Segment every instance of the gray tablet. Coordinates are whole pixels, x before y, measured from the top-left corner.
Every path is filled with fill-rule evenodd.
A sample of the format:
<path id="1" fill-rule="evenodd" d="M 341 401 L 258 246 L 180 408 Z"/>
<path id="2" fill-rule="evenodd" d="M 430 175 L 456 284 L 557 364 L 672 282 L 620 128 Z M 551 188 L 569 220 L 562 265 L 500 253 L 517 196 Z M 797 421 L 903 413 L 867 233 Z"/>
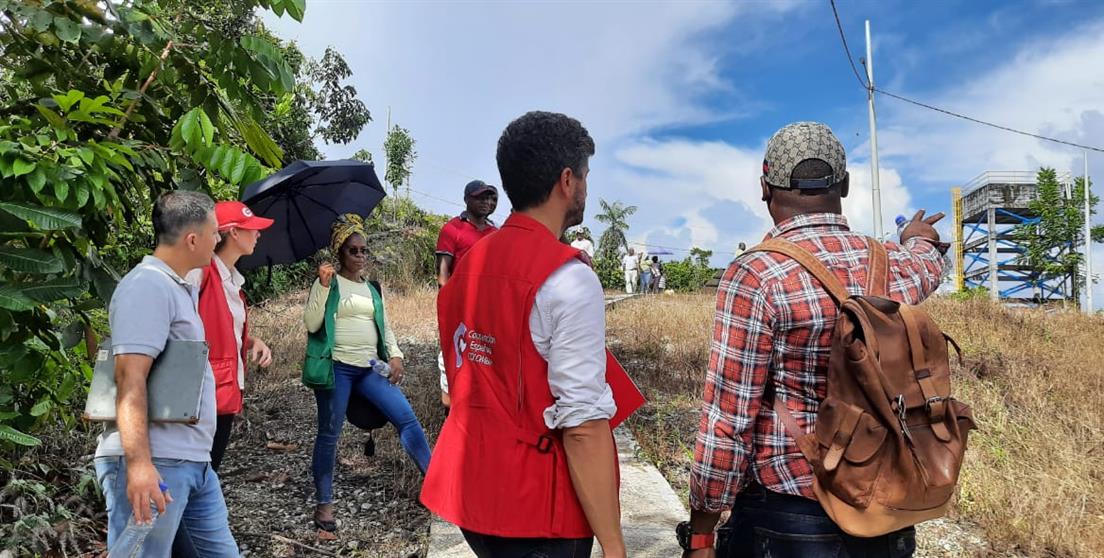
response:
<path id="1" fill-rule="evenodd" d="M 208 344 L 203 341 L 169 340 L 165 348 L 152 365 L 147 384 L 148 418 L 149 422 L 165 422 L 196 423 L 199 419 L 198 414 L 203 380 L 206 370 L 208 355 Z M 90 421 L 116 421 L 116 409 L 115 361 L 110 339 L 104 339 L 96 359 L 93 376 L 83 418 Z"/>

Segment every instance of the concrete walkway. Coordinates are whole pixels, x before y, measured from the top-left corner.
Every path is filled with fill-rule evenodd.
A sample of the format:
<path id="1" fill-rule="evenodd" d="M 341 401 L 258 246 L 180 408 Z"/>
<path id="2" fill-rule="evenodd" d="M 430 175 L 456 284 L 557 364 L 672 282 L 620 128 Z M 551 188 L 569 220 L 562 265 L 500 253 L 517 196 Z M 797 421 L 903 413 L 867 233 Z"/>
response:
<path id="1" fill-rule="evenodd" d="M 680 556 L 681 552 L 675 539 L 674 530 L 676 524 L 688 518 L 688 513 L 682 502 L 659 471 L 655 467 L 638 456 L 637 446 L 627 428 L 622 427 L 615 430 L 621 473 L 620 495 L 622 508 L 622 528 L 625 536 L 628 556 L 635 558 L 670 558 Z M 435 517 L 430 530 L 430 544 L 427 558 L 474 558 L 460 531 L 456 526 Z M 639 295 L 619 295 L 606 298 L 607 309 L 621 301 Z M 593 556 L 598 558 L 601 554 L 596 541 Z"/>
<path id="2" fill-rule="evenodd" d="M 637 445 L 626 428 L 618 428 L 615 432 L 618 447 L 621 475 L 622 528 L 626 539 L 627 555 L 634 558 L 670 558 L 680 556 L 682 551 L 678 546 L 674 536 L 675 524 L 688 518 L 688 514 L 682 502 L 658 470 L 649 463 L 636 456 Z M 435 517 L 430 530 L 430 545 L 427 558 L 474 558 L 459 529 L 453 525 Z M 601 557 L 600 550 L 596 541 L 593 557 Z"/>

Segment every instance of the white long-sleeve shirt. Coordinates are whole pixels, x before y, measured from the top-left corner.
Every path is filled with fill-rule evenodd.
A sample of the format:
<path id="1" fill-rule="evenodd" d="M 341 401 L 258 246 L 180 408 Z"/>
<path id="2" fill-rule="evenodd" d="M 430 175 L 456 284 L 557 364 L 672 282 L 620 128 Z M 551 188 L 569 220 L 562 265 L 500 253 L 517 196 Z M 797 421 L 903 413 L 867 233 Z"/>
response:
<path id="1" fill-rule="evenodd" d="M 609 419 L 616 413 L 616 407 L 611 389 L 605 380 L 606 365 L 604 296 L 598 277 L 591 268 L 579 260 L 573 259 L 556 270 L 538 290 L 529 320 L 532 339 L 540 355 L 548 361 L 548 378 L 550 389 L 556 401 L 544 411 L 545 424 L 552 430 L 574 427 L 591 420 Z"/>

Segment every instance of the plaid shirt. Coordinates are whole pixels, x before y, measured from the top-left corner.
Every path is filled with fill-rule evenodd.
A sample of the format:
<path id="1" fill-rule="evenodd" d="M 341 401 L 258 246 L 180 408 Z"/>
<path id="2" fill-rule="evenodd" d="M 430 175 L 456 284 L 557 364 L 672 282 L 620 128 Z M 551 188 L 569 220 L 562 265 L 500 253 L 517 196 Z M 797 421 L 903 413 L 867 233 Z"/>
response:
<path id="1" fill-rule="evenodd" d="M 731 263 L 719 284 L 710 359 L 690 484 L 691 508 L 712 513 L 731 509 L 738 492 L 753 479 L 771 491 L 813 498 L 811 467 L 777 418 L 769 401 L 764 404 L 764 392 L 776 394 L 806 430 L 810 430 L 821 400 L 826 396 L 830 342 L 837 314 L 836 304 L 814 278 L 792 259 L 777 253 L 748 252 Z M 797 216 L 777 225 L 765 238 L 783 237 L 810 252 L 835 273 L 852 294 L 863 294 L 867 280 L 869 254 L 864 236 L 850 231 L 843 215 L 824 213 Z M 889 297 L 898 301 L 917 305 L 938 287 L 946 262 L 931 242 L 912 238 L 902 246 L 894 242 L 885 242 L 889 258 Z"/>

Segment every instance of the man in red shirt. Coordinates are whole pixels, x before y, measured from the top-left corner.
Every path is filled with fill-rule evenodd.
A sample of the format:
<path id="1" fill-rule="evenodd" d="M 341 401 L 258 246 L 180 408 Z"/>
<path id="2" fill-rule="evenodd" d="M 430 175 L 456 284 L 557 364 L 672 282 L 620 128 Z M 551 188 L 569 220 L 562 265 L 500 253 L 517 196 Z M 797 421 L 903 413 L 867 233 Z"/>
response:
<path id="1" fill-rule="evenodd" d="M 444 225 L 440 232 L 436 249 L 436 257 L 438 284 L 442 287 L 447 283 L 455 267 L 474 244 L 484 237 L 498 230 L 489 217 L 497 209 L 498 193 L 496 187 L 479 180 L 474 180 L 465 185 L 464 198 L 467 209 Z M 442 404 L 446 407 L 450 406 L 447 381 L 442 357 L 439 352 L 438 364 L 440 373 L 440 384 L 442 392 Z"/>
<path id="2" fill-rule="evenodd" d="M 724 274 L 718 289 L 711 354 L 706 379 L 700 425 L 690 477 L 691 521 L 678 527 L 686 558 L 768 555 L 781 558 L 837 555 L 891 557 L 910 557 L 915 549 L 915 531 L 911 527 L 879 537 L 862 539 L 845 534 L 826 514 L 812 492 L 813 470 L 772 410 L 774 399 L 785 405 L 807 432 L 812 429 L 820 402 L 826 397 L 829 353 L 838 308 L 824 288 L 798 262 L 777 253 L 751 251 L 736 257 Z M 844 148 L 826 125 L 801 121 L 779 130 L 768 143 L 761 182 L 762 197 L 775 224 L 766 239 L 782 237 L 811 253 L 840 279 L 851 294 L 862 294 L 867 287 L 870 256 L 864 235 L 851 231 L 841 209 L 849 185 Z M 884 242 L 888 256 L 889 298 L 907 304 L 919 304 L 938 287 L 944 267 L 944 245 L 932 225 L 943 216 L 939 213 L 925 220 L 920 210 L 900 236 L 900 242 Z M 725 528 L 718 532 L 718 550 L 713 549 L 713 532 L 722 511 L 733 511 Z"/>

